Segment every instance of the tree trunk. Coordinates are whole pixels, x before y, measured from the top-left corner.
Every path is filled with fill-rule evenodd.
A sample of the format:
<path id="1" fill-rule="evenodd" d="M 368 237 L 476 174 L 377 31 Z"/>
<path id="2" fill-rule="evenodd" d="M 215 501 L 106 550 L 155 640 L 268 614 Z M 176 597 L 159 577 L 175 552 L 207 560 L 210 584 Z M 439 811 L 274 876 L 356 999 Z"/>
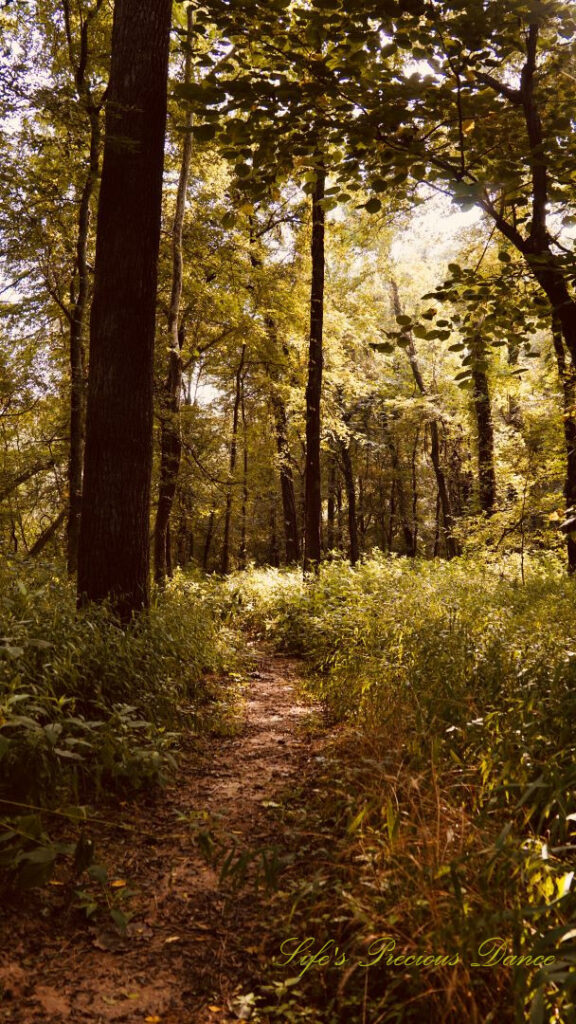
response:
<path id="1" fill-rule="evenodd" d="M 322 511 L 320 454 L 322 373 L 323 367 L 323 320 L 325 257 L 324 251 L 325 217 L 322 203 L 325 186 L 325 170 L 320 163 L 316 172 L 316 182 L 312 200 L 312 269 L 308 379 L 306 391 L 306 440 L 304 572 L 318 571 L 321 557 L 321 531 Z"/>
<path id="2" fill-rule="evenodd" d="M 237 457 L 237 444 L 239 417 L 243 383 L 242 377 L 246 352 L 245 342 L 242 346 L 240 359 L 235 377 L 235 393 L 233 409 L 232 434 L 230 448 L 229 471 L 229 482 L 226 503 L 223 542 L 221 560 L 221 575 L 227 575 L 229 571 L 231 521 L 233 502 L 233 488 Z"/>
<path id="3" fill-rule="evenodd" d="M 89 168 L 82 192 L 79 211 L 76 253 L 77 295 L 71 311 L 70 332 L 70 430 L 68 473 L 69 499 L 67 525 L 67 572 L 72 575 L 77 571 L 82 499 L 82 478 L 85 425 L 85 363 L 87 318 L 90 294 L 90 277 L 88 263 L 88 250 L 92 200 L 97 184 L 99 172 L 101 132 L 99 106 L 90 105 L 88 110 L 90 121 L 90 145 Z"/>
<path id="4" fill-rule="evenodd" d="M 167 574 L 171 575 L 167 554 L 169 524 L 177 486 L 182 453 L 181 418 L 182 384 L 182 349 L 184 341 L 184 332 L 180 320 L 180 316 L 183 282 L 183 255 L 182 240 L 192 153 L 192 131 L 193 115 L 191 111 L 186 118 L 181 162 L 172 229 L 172 283 L 168 317 L 169 352 L 168 357 L 168 368 L 161 401 L 160 454 L 160 468 L 159 491 L 154 534 L 154 573 L 156 582 L 162 587 Z M 187 7 L 187 48 L 185 61 L 184 84 L 190 84 L 192 76 L 191 50 L 193 27 L 193 7 Z"/>
<path id="5" fill-rule="evenodd" d="M 203 553 L 203 559 L 202 564 L 204 573 L 208 571 L 209 558 L 212 542 L 214 531 L 215 514 L 213 510 L 210 513 L 204 546 Z"/>
<path id="6" fill-rule="evenodd" d="M 459 546 L 454 535 L 454 519 L 451 506 L 450 497 L 440 455 L 440 443 L 438 421 L 434 418 L 429 421 L 431 444 L 431 459 L 437 483 L 442 508 L 446 554 L 449 559 L 460 553 Z M 413 336 L 410 332 L 406 332 L 407 345 L 406 350 L 416 385 L 423 396 L 428 394 L 418 362 Z M 391 281 L 393 308 L 396 316 L 400 316 L 402 311 L 397 284 L 394 280 Z"/>
<path id="7" fill-rule="evenodd" d="M 99 175 L 101 140 L 101 114 L 106 92 L 97 101 L 90 83 L 90 29 L 102 8 L 103 0 L 99 0 L 81 17 L 79 38 L 74 39 L 70 0 L 62 0 L 62 10 L 70 64 L 73 74 L 78 102 L 89 121 L 89 154 L 87 171 L 80 197 L 78 212 L 74 274 L 70 287 L 70 307 L 68 312 L 70 327 L 69 348 L 70 384 L 68 483 L 67 536 L 67 567 L 69 576 L 77 571 L 82 499 L 82 483 L 85 429 L 85 371 L 87 322 L 90 300 L 90 272 L 88 262 L 92 203 Z"/>
<path id="8" fill-rule="evenodd" d="M 412 534 L 413 541 L 412 548 L 412 556 L 416 557 L 418 550 L 418 532 L 419 528 L 418 513 L 418 502 L 419 496 L 418 491 L 417 468 L 417 458 L 420 435 L 420 428 L 417 427 L 415 435 L 411 464 L 412 474 L 412 521 L 413 525 Z"/>
<path id="9" fill-rule="evenodd" d="M 243 450 L 242 492 L 241 518 L 241 537 L 239 551 L 239 567 L 245 570 L 247 562 L 247 515 L 249 494 L 248 489 L 248 459 L 247 430 L 245 404 L 244 381 L 242 381 L 241 398 L 241 410 Z"/>
<path id="10" fill-rule="evenodd" d="M 60 527 L 64 522 L 67 516 L 67 510 L 63 509 L 53 521 L 41 534 L 35 542 L 28 553 L 28 557 L 37 557 L 51 540 L 55 535 Z"/>
<path id="11" fill-rule="evenodd" d="M 494 462 L 494 436 L 490 394 L 487 372 L 487 354 L 484 339 L 478 330 L 471 343 L 472 364 L 473 402 L 478 434 L 478 465 L 479 501 L 481 510 L 489 516 L 493 515 L 496 499 L 496 480 Z"/>
<path id="12" fill-rule="evenodd" d="M 171 0 L 116 0 L 112 38 L 112 55 L 101 188 L 98 216 L 94 292 L 91 321 L 84 480 L 79 553 L 78 602 L 110 600 L 113 609 L 123 623 L 149 604 L 150 529 L 149 522 L 153 440 L 153 396 L 155 313 L 161 212 Z"/>
<path id="13" fill-rule="evenodd" d="M 276 513 L 275 500 L 273 495 L 270 511 L 270 534 L 269 557 L 269 564 L 273 567 L 278 567 L 280 563 L 279 548 L 276 524 Z"/>
<path id="14" fill-rule="evenodd" d="M 566 453 L 566 472 L 564 492 L 565 496 L 567 519 L 573 519 L 576 514 L 576 372 L 571 361 L 568 366 L 562 336 L 562 331 L 559 318 L 554 316 L 552 325 L 553 341 L 559 375 L 563 391 L 563 423 Z M 568 570 L 571 574 L 576 572 L 576 540 L 574 536 L 576 529 L 576 523 L 573 531 L 567 533 L 567 548 Z"/>
<path id="15" fill-rule="evenodd" d="M 340 450 L 348 507 L 349 549 L 349 557 L 351 565 L 356 565 L 359 557 L 358 530 L 357 524 L 355 482 L 349 445 L 343 440 L 340 445 Z"/>
<path id="16" fill-rule="evenodd" d="M 300 558 L 300 546 L 297 509 L 292 468 L 290 462 L 290 452 L 288 438 L 288 424 L 286 410 L 284 403 L 278 394 L 274 393 L 272 397 L 272 408 L 274 419 L 277 449 L 279 460 L 279 469 L 283 514 L 286 561 L 288 565 L 297 563 Z"/>
<path id="17" fill-rule="evenodd" d="M 392 551 L 395 533 L 396 494 L 397 486 L 397 479 L 393 475 L 391 483 L 389 505 L 389 520 L 387 538 L 387 545 L 388 553 Z"/>
<path id="18" fill-rule="evenodd" d="M 327 509 L 327 523 L 326 546 L 327 553 L 333 551 L 335 546 L 335 501 L 336 479 L 336 465 L 335 458 L 331 455 L 329 463 L 328 490 Z"/>
<path id="19" fill-rule="evenodd" d="M 391 464 L 394 475 L 394 512 L 397 503 L 405 546 L 407 555 L 411 557 L 415 555 L 416 538 L 411 526 L 404 484 L 403 471 L 399 448 L 391 430 L 387 427 L 387 443 L 391 459 Z"/>
<path id="20" fill-rule="evenodd" d="M 363 476 L 359 476 L 358 481 L 358 510 L 357 517 L 358 523 L 359 551 L 365 550 L 365 545 L 368 522 L 365 512 L 365 493 Z"/>

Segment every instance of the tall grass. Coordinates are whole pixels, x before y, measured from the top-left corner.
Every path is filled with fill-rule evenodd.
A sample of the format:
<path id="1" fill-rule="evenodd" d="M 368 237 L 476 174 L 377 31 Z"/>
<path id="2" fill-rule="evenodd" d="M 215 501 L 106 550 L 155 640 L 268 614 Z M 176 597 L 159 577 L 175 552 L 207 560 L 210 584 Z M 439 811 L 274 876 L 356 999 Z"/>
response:
<path id="1" fill-rule="evenodd" d="M 487 563 L 475 558 L 444 563 L 375 557 L 354 569 L 339 561 L 324 566 L 318 578 L 303 582 L 299 574 L 268 570 L 239 575 L 228 584 L 228 599 L 237 616 L 283 649 L 304 656 L 310 668 L 309 689 L 323 699 L 333 719 L 347 722 L 352 730 L 333 754 L 329 776 L 346 778 L 344 784 L 325 779 L 320 817 L 331 804 L 330 818 L 346 823 L 329 875 L 334 892 L 346 892 L 346 899 L 335 897 L 334 911 L 359 938 L 377 934 L 394 935 L 400 948 L 410 952 L 425 945 L 461 953 L 461 965 L 432 977 L 413 972 L 410 978 L 388 972 L 381 1020 L 503 1020 L 574 1021 L 576 897 L 572 871 L 576 846 L 576 587 L 553 558 L 530 558 L 523 585 L 516 560 Z M 508 954 L 554 957 L 546 967 L 511 963 L 471 968 L 483 940 L 502 935 Z M 315 912 L 309 905 L 303 920 L 310 922 Z"/>

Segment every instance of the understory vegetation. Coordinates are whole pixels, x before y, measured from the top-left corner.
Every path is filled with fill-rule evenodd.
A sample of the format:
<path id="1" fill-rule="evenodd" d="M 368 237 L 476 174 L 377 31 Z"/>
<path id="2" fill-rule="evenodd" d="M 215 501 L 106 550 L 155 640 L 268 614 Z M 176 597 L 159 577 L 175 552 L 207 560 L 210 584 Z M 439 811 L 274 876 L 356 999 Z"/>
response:
<path id="1" fill-rule="evenodd" d="M 178 575 L 158 598 L 146 618 L 123 630 L 104 605 L 77 614 L 73 588 L 49 565 L 39 566 L 25 574 L 20 565 L 3 567 L 0 606 L 0 885 L 21 889 L 47 882 L 61 857 L 87 858 L 83 866 L 90 867 L 90 858 L 82 848 L 82 831 L 95 803 L 162 783 L 167 772 L 174 768 L 180 732 L 200 732 L 219 702 L 218 686 L 210 686 L 209 674 L 221 671 L 233 654 L 222 629 L 217 630 L 204 584 Z M 57 843 L 52 837 L 53 826 L 65 820 L 72 824 L 73 842 Z"/>
<path id="2" fill-rule="evenodd" d="M 575 948 L 573 866 L 576 831 L 576 776 L 573 723 L 576 709 L 575 581 L 566 579 L 554 557 L 531 556 L 522 582 L 519 559 L 462 558 L 446 564 L 374 556 L 355 569 L 338 560 L 324 566 L 318 578 L 303 582 L 300 573 L 267 569 L 234 576 L 226 586 L 231 611 L 281 649 L 303 656 L 309 665 L 309 691 L 324 701 L 332 719 L 346 723 L 305 807 L 296 799 L 293 827 L 302 831 L 301 853 L 278 899 L 278 926 L 286 936 L 315 936 L 317 950 L 328 938 L 361 956 L 379 936 L 396 942 L 396 953 L 442 955 L 460 960 L 431 970 L 385 964 L 393 945 L 371 971 L 369 988 L 363 971 L 309 969 L 299 981 L 277 986 L 275 994 L 287 1017 L 305 1004 L 311 1009 L 290 1019 L 362 1019 L 369 1001 L 372 1021 L 455 1020 L 455 1013 L 472 1020 L 574 1021 Z M 547 965 L 504 961 L 505 955 L 553 958 Z M 334 1018 L 321 1015 L 329 1005 Z"/>

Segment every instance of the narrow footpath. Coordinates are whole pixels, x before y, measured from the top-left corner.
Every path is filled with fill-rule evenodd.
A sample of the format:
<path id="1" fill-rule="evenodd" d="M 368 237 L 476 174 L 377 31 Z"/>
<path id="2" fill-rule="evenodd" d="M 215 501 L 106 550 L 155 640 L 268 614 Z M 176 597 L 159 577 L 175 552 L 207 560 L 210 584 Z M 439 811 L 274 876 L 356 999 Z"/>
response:
<path id="1" fill-rule="evenodd" d="M 270 959 L 270 900 L 286 846 L 283 805 L 303 787 L 305 777 L 326 743 L 319 710 L 297 698 L 298 667 L 292 661 L 254 649 L 250 676 L 244 691 L 243 717 L 231 736 L 209 736 L 186 743 L 177 770 L 168 787 L 159 794 L 108 806 L 101 814 L 104 823 L 92 826 L 98 861 L 106 865 L 109 881 L 100 894 L 104 904 L 89 922 L 73 906 L 73 889 L 84 889 L 84 881 L 55 883 L 26 897 L 22 907 L 3 907 L 0 929 L 0 1021 L 4 1024 L 103 1024 L 114 1020 L 132 1024 L 222 1024 L 251 1018 L 251 987 L 273 979 L 274 966 Z M 115 927 L 105 902 L 131 916 L 124 935 Z"/>

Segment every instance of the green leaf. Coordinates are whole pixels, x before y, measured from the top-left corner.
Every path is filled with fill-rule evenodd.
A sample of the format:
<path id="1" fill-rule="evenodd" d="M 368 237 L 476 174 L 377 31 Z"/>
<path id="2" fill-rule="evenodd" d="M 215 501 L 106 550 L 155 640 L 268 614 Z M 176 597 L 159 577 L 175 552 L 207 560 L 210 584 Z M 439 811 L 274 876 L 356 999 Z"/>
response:
<path id="1" fill-rule="evenodd" d="M 217 131 L 217 125 L 205 123 L 200 125 L 194 126 L 191 130 L 195 138 L 200 142 L 208 142 L 214 139 Z"/>
<path id="2" fill-rule="evenodd" d="M 363 204 L 365 209 L 368 213 L 373 214 L 378 213 L 382 208 L 382 204 L 380 199 L 373 197 L 367 203 Z"/>

